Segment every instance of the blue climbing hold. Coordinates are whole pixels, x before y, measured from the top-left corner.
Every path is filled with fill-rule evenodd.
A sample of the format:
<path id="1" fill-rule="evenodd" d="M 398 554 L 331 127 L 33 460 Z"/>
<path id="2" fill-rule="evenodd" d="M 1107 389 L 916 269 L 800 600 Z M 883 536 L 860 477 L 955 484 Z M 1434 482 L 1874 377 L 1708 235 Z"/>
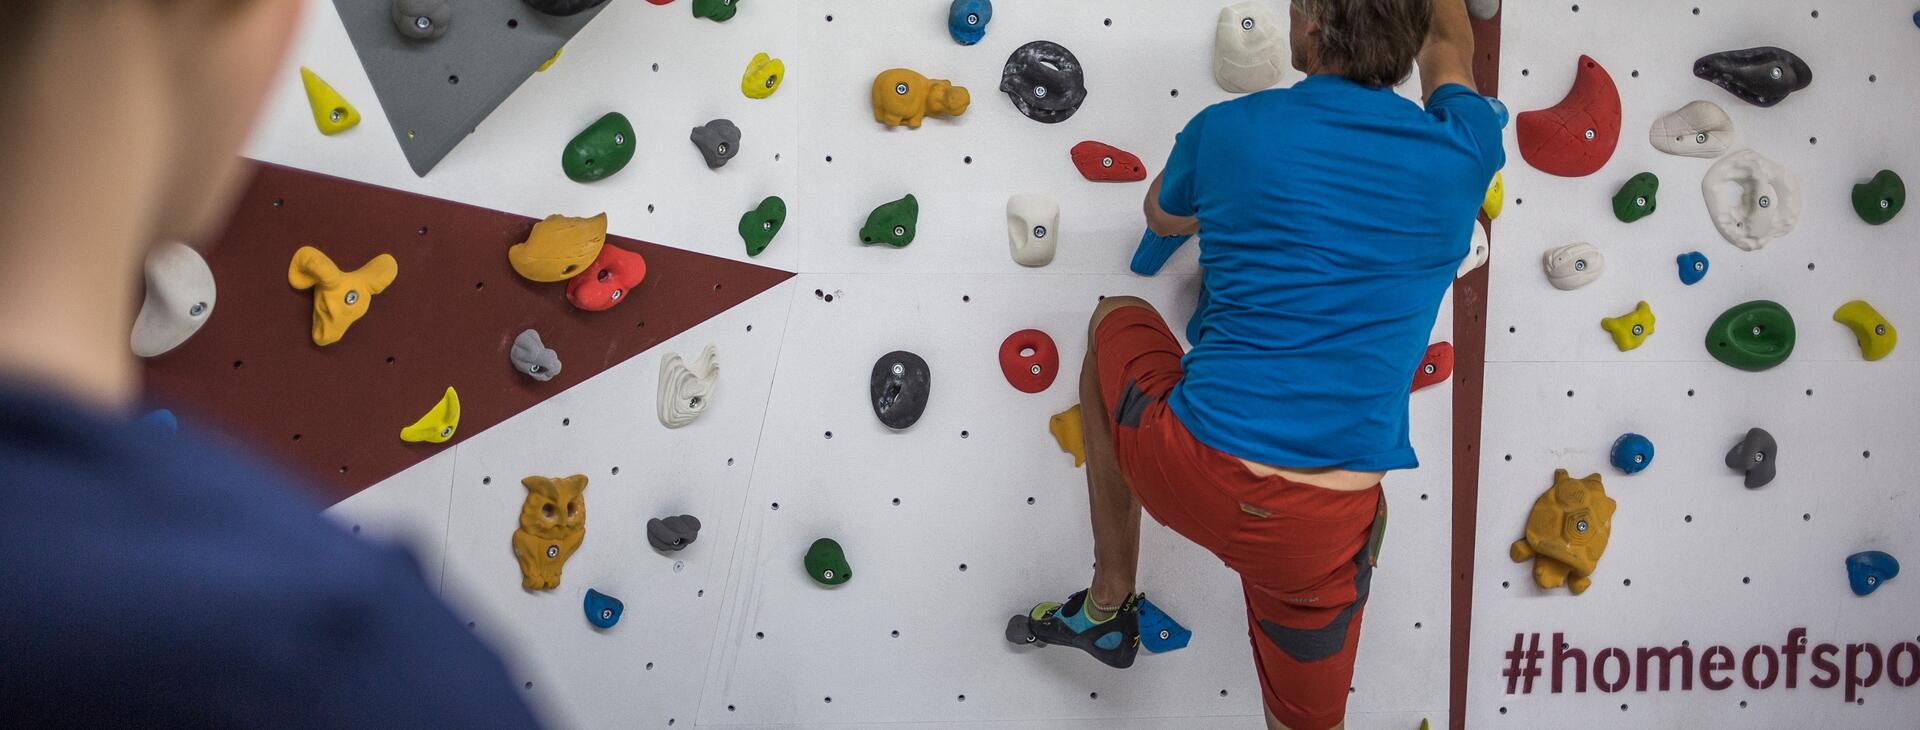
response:
<path id="1" fill-rule="evenodd" d="M 974 45 L 983 38 L 992 15 L 992 0 L 953 0 L 950 8 L 949 31 L 954 40 L 962 45 Z"/>
<path id="2" fill-rule="evenodd" d="M 1610 450 L 1610 461 L 1613 466 L 1627 474 L 1635 474 L 1647 468 L 1654 459 L 1654 446 L 1648 438 L 1636 433 L 1625 433 L 1616 439 Z"/>
<path id="3" fill-rule="evenodd" d="M 1845 562 L 1852 591 L 1857 595 L 1864 596 L 1871 594 L 1886 582 L 1896 577 L 1899 571 L 1898 561 L 1889 554 L 1879 551 L 1865 551 L 1850 555 Z"/>
<path id="4" fill-rule="evenodd" d="M 1189 240 L 1192 236 L 1159 236 L 1150 229 L 1146 229 L 1130 264 L 1130 268 L 1134 273 L 1144 276 L 1154 276 L 1177 250 Z"/>
<path id="5" fill-rule="evenodd" d="M 1916 27 L 1920 27 L 1920 11 L 1916 11 L 1913 16 L 1913 21 Z"/>
<path id="6" fill-rule="evenodd" d="M 153 435 L 169 437 L 174 435 L 177 431 L 178 426 L 177 419 L 173 413 L 166 409 L 157 409 L 143 416 L 134 423 L 137 428 Z"/>
<path id="7" fill-rule="evenodd" d="M 1501 129 L 1505 129 L 1508 125 L 1510 116 L 1507 106 L 1501 101 L 1493 96 L 1484 97 L 1496 114 L 1498 123 Z"/>
<path id="8" fill-rule="evenodd" d="M 1706 276 L 1709 266 L 1709 260 L 1698 250 L 1677 256 L 1678 270 L 1678 275 L 1683 284 L 1690 286 L 1699 282 Z"/>
<path id="9" fill-rule="evenodd" d="M 588 621 L 594 626 L 601 629 L 612 628 L 619 620 L 625 604 L 621 601 L 590 588 L 586 593 L 584 601 L 584 610 Z"/>
<path id="10" fill-rule="evenodd" d="M 1189 643 L 1192 635 L 1190 630 L 1182 626 L 1151 602 L 1142 597 L 1138 605 L 1140 639 L 1142 647 L 1153 653 L 1165 653 L 1186 647 Z"/>

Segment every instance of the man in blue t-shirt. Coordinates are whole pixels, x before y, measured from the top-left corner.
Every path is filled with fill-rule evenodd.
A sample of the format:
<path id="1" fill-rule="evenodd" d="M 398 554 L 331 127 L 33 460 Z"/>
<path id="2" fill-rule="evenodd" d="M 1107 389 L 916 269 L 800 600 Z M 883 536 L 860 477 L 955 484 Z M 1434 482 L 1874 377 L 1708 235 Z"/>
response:
<path id="1" fill-rule="evenodd" d="M 140 368 L 129 349 L 146 252 L 160 241 L 211 241 L 241 181 L 240 147 L 281 65 L 303 3 L 287 0 L 5 0 L 0 3 L 0 66 L 0 257 L 0 557 L 0 721 L 12 727 L 285 727 L 520 728 L 536 724 L 503 666 L 430 590 L 414 560 L 403 551 L 363 544 L 320 515 L 320 505 L 281 475 L 235 455 L 236 449 L 128 421 L 139 401 Z"/>
<path id="2" fill-rule="evenodd" d="M 1309 75 L 1289 88 L 1263 91 L 1208 107 L 1187 124 L 1145 204 L 1150 229 L 1163 236 L 1201 234 L 1202 293 L 1186 352 L 1151 305 L 1133 297 L 1107 297 L 1093 313 L 1080 391 L 1097 565 L 1092 585 L 1032 622 L 1041 640 L 1077 645 L 1116 667 L 1132 662 L 1138 623 L 1134 594 L 1140 509 L 1215 553 L 1243 576 L 1251 636 L 1271 727 L 1316 730 L 1342 725 L 1362 614 L 1385 511 L 1379 481 L 1385 472 L 1417 466 L 1408 433 L 1408 393 L 1443 297 L 1469 245 L 1477 209 L 1504 156 L 1497 112 L 1472 86 L 1473 39 L 1463 0 L 1293 0 L 1291 34 L 1294 66 Z M 1418 61 L 1425 108 L 1392 91 Z"/>

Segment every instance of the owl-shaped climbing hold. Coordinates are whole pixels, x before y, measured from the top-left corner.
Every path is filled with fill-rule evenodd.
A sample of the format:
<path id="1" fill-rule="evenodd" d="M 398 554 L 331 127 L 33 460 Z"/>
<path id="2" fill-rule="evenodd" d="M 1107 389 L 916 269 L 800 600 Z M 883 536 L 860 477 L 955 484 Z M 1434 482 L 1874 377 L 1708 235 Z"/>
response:
<path id="1" fill-rule="evenodd" d="M 579 547 L 584 539 L 585 511 L 583 491 L 589 480 L 583 474 L 561 478 L 530 476 L 521 480 L 528 493 L 523 504 L 517 528 L 512 537 L 512 547 L 523 576 L 523 588 L 527 590 L 550 590 L 560 585 L 564 563 Z"/>
<path id="2" fill-rule="evenodd" d="M 1600 474 L 1593 474 L 1581 479 L 1573 479 L 1564 468 L 1555 471 L 1553 485 L 1536 500 L 1528 517 L 1523 538 L 1510 546 L 1510 556 L 1514 563 L 1534 559 L 1533 577 L 1542 589 L 1551 589 L 1565 584 L 1573 594 L 1583 593 L 1591 583 L 1590 578 L 1607 546 L 1616 502 L 1606 495 Z"/>

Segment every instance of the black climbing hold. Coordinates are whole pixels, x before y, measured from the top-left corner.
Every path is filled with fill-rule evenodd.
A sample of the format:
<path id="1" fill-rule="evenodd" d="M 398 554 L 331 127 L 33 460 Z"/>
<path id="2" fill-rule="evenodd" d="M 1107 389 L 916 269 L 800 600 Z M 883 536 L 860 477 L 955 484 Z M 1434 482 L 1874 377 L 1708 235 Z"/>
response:
<path id="1" fill-rule="evenodd" d="M 914 425 L 924 412 L 930 395 L 930 370 L 925 360 L 915 354 L 904 351 L 893 351 L 876 361 L 870 377 L 870 394 L 874 411 L 879 420 L 889 428 L 896 430 L 904 430 Z"/>
<path id="2" fill-rule="evenodd" d="M 1744 485 L 1749 489 L 1761 488 L 1771 482 L 1776 475 L 1777 443 L 1770 433 L 1760 428 L 1752 428 L 1728 453 L 1725 461 L 1728 468 L 1744 473 Z"/>
<path id="3" fill-rule="evenodd" d="M 1780 102 L 1793 92 L 1804 89 L 1811 83 L 1813 76 L 1809 66 L 1795 54 L 1777 47 L 1765 46 L 1710 54 L 1697 60 L 1693 66 L 1696 77 L 1715 83 L 1741 99 L 1761 107 L 1770 107 Z"/>
<path id="4" fill-rule="evenodd" d="M 680 515 L 671 517 L 650 519 L 647 525 L 647 538 L 652 547 L 663 552 L 677 552 L 685 548 L 696 540 L 701 525 L 698 519 L 689 515 Z"/>
<path id="5" fill-rule="evenodd" d="M 1000 90 L 1008 94 L 1017 110 L 1031 119 L 1048 124 L 1060 123 L 1073 116 L 1087 95 L 1081 64 L 1071 52 L 1057 43 L 1042 40 L 1025 44 L 1011 54 L 1004 67 Z"/>
<path id="6" fill-rule="evenodd" d="M 608 0 L 525 0 L 526 4 L 538 11 L 551 15 L 562 16 L 571 16 L 605 3 Z"/>

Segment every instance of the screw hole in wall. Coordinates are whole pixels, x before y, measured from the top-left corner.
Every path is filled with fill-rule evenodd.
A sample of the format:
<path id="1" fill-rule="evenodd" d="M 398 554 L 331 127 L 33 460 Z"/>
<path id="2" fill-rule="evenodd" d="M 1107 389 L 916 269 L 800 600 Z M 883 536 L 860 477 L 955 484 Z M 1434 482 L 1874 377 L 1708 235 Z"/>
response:
<path id="1" fill-rule="evenodd" d="M 771 505 L 771 509 L 775 511 L 779 510 L 779 503 L 774 501 Z"/>
<path id="2" fill-rule="evenodd" d="M 491 476 L 487 476 L 482 478 L 482 485 L 491 485 Z"/>
<path id="3" fill-rule="evenodd" d="M 829 440 L 833 438 L 833 433 L 830 431 L 826 431 L 824 434 L 824 438 Z"/>
<path id="4" fill-rule="evenodd" d="M 1026 501 L 1028 505 L 1033 505 L 1036 503 L 1036 499 L 1033 497 L 1028 497 Z"/>
<path id="5" fill-rule="evenodd" d="M 1109 27 L 1113 26 L 1113 22 L 1111 18 L 1105 18 L 1103 21 L 1103 25 Z"/>
<path id="6" fill-rule="evenodd" d="M 448 80 L 449 85 L 456 85 L 459 83 L 459 79 L 458 75 L 449 75 Z"/>
<path id="7" fill-rule="evenodd" d="M 292 435 L 291 440 L 296 442 L 302 440 L 302 434 L 296 433 Z"/>
<path id="8" fill-rule="evenodd" d="M 1687 523 L 1691 523 L 1693 519 L 1691 515 L 1683 515 L 1683 521 Z"/>
<path id="9" fill-rule="evenodd" d="M 417 230 L 417 235 L 422 236 L 427 235 L 428 231 L 428 227 L 422 224 Z"/>

